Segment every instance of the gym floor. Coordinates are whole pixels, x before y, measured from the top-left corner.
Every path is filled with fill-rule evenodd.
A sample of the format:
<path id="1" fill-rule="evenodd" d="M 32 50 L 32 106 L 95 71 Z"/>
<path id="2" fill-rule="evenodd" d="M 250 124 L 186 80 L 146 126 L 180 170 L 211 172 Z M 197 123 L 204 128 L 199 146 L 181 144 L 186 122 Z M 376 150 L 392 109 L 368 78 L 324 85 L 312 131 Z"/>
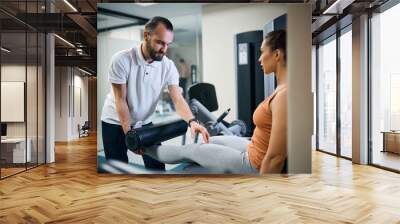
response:
<path id="1" fill-rule="evenodd" d="M 42 166 L 0 181 L 0 223 L 41 223 L 46 222 L 79 223 L 194 223 L 247 223 L 251 222 L 266 223 L 336 223 L 341 222 L 400 223 L 400 179 L 398 174 L 368 166 L 353 165 L 350 161 L 338 158 L 319 152 L 313 152 L 313 175 L 296 175 L 285 177 L 279 175 L 262 177 L 240 176 L 158 176 L 98 175 L 96 169 L 96 137 L 92 136 L 68 143 L 59 143 L 56 147 L 56 163 Z"/>

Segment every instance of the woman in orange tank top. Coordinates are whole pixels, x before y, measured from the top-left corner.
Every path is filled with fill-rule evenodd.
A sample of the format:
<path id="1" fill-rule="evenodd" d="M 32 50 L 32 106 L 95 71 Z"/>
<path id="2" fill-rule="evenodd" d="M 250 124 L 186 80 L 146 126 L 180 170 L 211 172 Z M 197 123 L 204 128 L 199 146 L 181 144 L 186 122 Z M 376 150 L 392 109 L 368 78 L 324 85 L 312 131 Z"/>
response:
<path id="1" fill-rule="evenodd" d="M 236 173 L 258 173 L 262 174 L 271 173 L 281 173 L 287 154 L 287 105 L 286 70 L 286 31 L 271 31 L 265 38 L 260 49 L 262 53 L 259 60 L 265 74 L 275 73 L 277 81 L 277 87 L 273 94 L 259 104 L 253 115 L 253 121 L 256 126 L 251 141 L 243 137 L 231 136 L 217 136 L 210 138 L 210 144 L 192 144 L 181 146 L 164 145 L 145 148 L 144 153 L 159 161 L 166 163 L 175 164 L 184 161 L 189 161 L 194 162 L 205 168 L 210 168 L 213 172 Z"/>
<path id="2" fill-rule="evenodd" d="M 261 55 L 259 59 L 265 75 L 274 73 L 277 81 L 277 88 L 272 94 L 259 105 L 253 115 L 253 121 L 256 126 L 252 137 L 251 142 L 248 146 L 249 159 L 252 165 L 260 171 L 260 174 L 271 173 L 278 173 L 282 170 L 287 154 L 287 108 L 286 57 L 286 35 L 284 31 L 275 31 L 268 34 L 261 45 Z"/>

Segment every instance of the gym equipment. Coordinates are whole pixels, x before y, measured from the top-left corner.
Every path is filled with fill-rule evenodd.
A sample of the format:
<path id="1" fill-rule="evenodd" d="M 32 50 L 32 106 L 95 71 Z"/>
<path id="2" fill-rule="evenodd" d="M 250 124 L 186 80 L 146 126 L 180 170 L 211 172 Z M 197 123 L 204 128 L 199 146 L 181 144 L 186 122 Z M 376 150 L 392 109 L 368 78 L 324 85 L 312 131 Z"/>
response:
<path id="1" fill-rule="evenodd" d="M 85 121 L 85 122 L 81 127 L 79 123 L 78 125 L 78 130 L 79 138 L 84 137 L 90 136 L 89 135 L 89 131 L 90 127 L 89 125 L 89 121 Z"/>
<path id="2" fill-rule="evenodd" d="M 129 130 L 127 134 L 125 139 L 127 148 L 134 152 L 145 147 L 148 147 L 160 142 L 162 142 L 185 134 L 189 125 L 185 121 L 181 120 L 176 120 L 176 121 L 160 123 L 152 126 L 147 126 L 139 128 Z"/>
<path id="3" fill-rule="evenodd" d="M 229 135 L 244 136 L 247 129 L 245 123 L 239 120 L 235 120 L 230 124 L 228 124 L 228 128 L 222 121 L 228 114 L 230 109 L 227 110 L 217 118 L 203 105 L 196 99 L 192 99 L 190 102 L 190 107 L 192 112 L 197 119 L 206 127 L 208 131 L 211 136 L 222 135 Z"/>
<path id="4" fill-rule="evenodd" d="M 188 91 L 189 101 L 190 99 L 189 105 L 195 117 L 206 127 L 208 131 L 211 136 L 222 135 L 228 135 L 245 136 L 247 130 L 247 126 L 243 121 L 237 120 L 230 123 L 223 120 L 229 113 L 230 109 L 227 110 L 217 118 L 211 112 L 218 110 L 218 103 L 215 88 L 213 84 L 207 83 L 197 83 L 189 87 Z"/>
<path id="5" fill-rule="evenodd" d="M 159 170 L 148 168 L 146 168 L 142 165 L 129 163 L 129 164 L 115 160 L 107 160 L 103 159 L 98 168 L 98 172 L 101 173 L 125 174 L 175 174 L 173 175 L 180 174 L 221 174 L 221 171 L 216 169 L 206 168 L 198 166 L 197 164 L 184 162 L 177 165 L 167 170 Z"/>
<path id="6" fill-rule="evenodd" d="M 199 101 L 208 111 L 212 112 L 218 110 L 218 104 L 215 87 L 212 84 L 208 83 L 197 83 L 190 86 L 189 85 L 188 92 L 189 100 L 195 99 Z"/>
<path id="7" fill-rule="evenodd" d="M 260 56 L 260 49 L 263 38 L 263 30 L 255 30 L 257 31 L 252 31 L 236 34 L 235 38 L 236 42 L 236 69 L 237 73 L 236 75 L 237 79 L 236 87 L 238 92 L 237 97 L 238 118 L 244 122 L 248 128 L 246 136 L 251 136 L 255 127 L 253 123 L 253 114 L 259 104 L 265 99 L 264 92 L 264 76 L 263 71 L 258 60 Z"/>

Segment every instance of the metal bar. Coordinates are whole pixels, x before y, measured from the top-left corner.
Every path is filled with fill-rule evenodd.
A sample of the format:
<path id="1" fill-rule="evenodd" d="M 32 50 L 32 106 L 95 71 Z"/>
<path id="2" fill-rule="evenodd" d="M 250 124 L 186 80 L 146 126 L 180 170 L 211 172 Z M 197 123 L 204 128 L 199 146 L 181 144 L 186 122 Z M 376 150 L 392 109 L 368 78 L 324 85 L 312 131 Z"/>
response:
<path id="1" fill-rule="evenodd" d="M 75 74 L 74 67 L 71 67 L 72 74 L 71 75 L 72 81 L 71 79 L 72 85 L 71 91 L 72 93 L 72 111 L 74 119 L 75 117 Z"/>
<path id="2" fill-rule="evenodd" d="M 44 137 L 43 135 L 44 141 L 44 164 L 47 163 L 47 120 L 47 91 L 48 93 L 47 86 L 47 78 L 48 74 L 47 63 L 47 46 L 48 42 L 47 37 L 48 39 L 48 33 L 46 32 L 44 36 L 44 53 L 45 53 L 44 57 L 45 61 L 44 66 L 44 107 L 44 123 L 45 121 L 44 128 Z M 46 6 L 46 12 L 47 10 L 48 6 L 47 8 Z"/>
<path id="3" fill-rule="evenodd" d="M 146 18 L 125 13 L 112 10 L 99 7 L 98 8 L 98 14 L 111 15 L 111 16 L 120 17 L 128 18 L 138 20 L 145 23 L 146 22 L 150 19 Z"/>
<path id="4" fill-rule="evenodd" d="M 59 109 L 60 113 L 60 119 L 62 116 L 62 93 L 61 95 L 62 89 L 62 84 L 61 86 L 62 81 L 61 83 L 62 77 L 62 73 L 58 76 L 59 84 L 59 89 L 60 93 L 59 94 L 60 102 L 59 106 L 60 105 Z"/>
<path id="5" fill-rule="evenodd" d="M 38 68 L 39 64 L 39 34 L 40 33 L 36 32 L 36 56 L 37 60 L 36 71 L 36 166 L 38 166 L 39 162 L 39 72 Z M 39 12 L 38 7 L 39 2 L 37 0 L 36 3 L 36 7 L 37 13 Z"/>
<path id="6" fill-rule="evenodd" d="M 386 2 L 379 6 L 374 9 L 374 12 L 377 13 L 381 13 L 387 10 L 400 3 L 400 0 L 387 0 Z"/>
<path id="7" fill-rule="evenodd" d="M 1 104 L 1 79 L 2 75 L 1 71 L 2 63 L 1 64 L 2 60 L 2 56 L 1 56 L 2 54 L 0 53 L 0 125 L 2 124 L 1 119 L 1 109 L 2 111 Z M 0 181 L 2 178 L 2 172 L 1 174 L 2 166 L 2 161 L 1 156 L 2 148 L 2 144 L 0 144 Z M 2 46 L 2 31 L 1 33 L 2 27 L 2 23 L 0 23 L 0 46 Z"/>
<path id="8" fill-rule="evenodd" d="M 28 148 L 27 139 L 27 134 L 28 130 L 27 126 L 28 122 L 27 117 L 27 85 L 28 77 L 27 75 L 28 71 L 27 67 L 28 61 L 28 31 L 27 33 L 28 28 L 28 24 L 24 23 L 26 24 L 25 35 L 25 75 L 25 79 L 24 98 L 24 112 L 25 130 L 25 170 L 27 170 L 27 146 Z M 27 10 L 27 0 L 25 2 L 25 13 Z M 25 18 L 27 19 L 27 14 L 25 14 Z"/>
<path id="9" fill-rule="evenodd" d="M 68 89 L 68 117 L 71 117 L 71 111 L 70 107 L 71 101 L 70 97 L 71 93 L 71 86 L 69 82 Z"/>
<path id="10" fill-rule="evenodd" d="M 344 156 L 338 156 L 337 154 L 330 152 L 319 149 L 316 150 L 316 151 L 330 155 L 336 157 L 352 161 L 352 159 L 348 157 Z"/>
<path id="11" fill-rule="evenodd" d="M 18 22 L 21 23 L 26 26 L 26 28 L 28 27 L 33 30 L 37 32 L 38 30 L 34 27 L 21 20 L 11 13 L 4 9 L 0 7 L 0 12 L 1 12 L 5 14 Z"/>
<path id="12" fill-rule="evenodd" d="M 98 33 L 100 33 L 113 30 L 118 29 L 134 26 L 139 25 L 143 25 L 143 24 L 136 22 L 132 23 L 129 23 L 127 24 L 114 26 L 100 29 L 98 29 Z"/>
<path id="13" fill-rule="evenodd" d="M 93 10 L 94 11 L 96 12 L 97 11 L 95 6 L 93 6 L 91 2 L 88 0 L 86 0 L 87 3 Z"/>
<path id="14" fill-rule="evenodd" d="M 367 67 L 368 65 L 367 74 L 367 78 L 368 88 L 367 93 L 368 91 L 367 98 L 367 109 L 368 107 L 367 116 L 368 122 L 367 126 L 368 132 L 368 148 L 367 163 L 369 164 L 373 164 L 372 134 L 372 90 L 373 92 L 371 80 L 372 82 L 372 66 L 371 62 L 372 46 L 372 31 L 371 26 L 372 12 L 369 12 L 368 15 L 367 25 L 368 29 L 367 34 L 368 32 L 367 39 L 368 52 L 367 55 Z"/>
<path id="15" fill-rule="evenodd" d="M 2 177 L 0 180 L 4 180 L 5 179 L 16 175 L 21 173 L 26 172 L 26 170 L 22 170 L 20 171 L 19 171 L 15 173 Z M 35 167 L 35 168 L 39 167 L 45 164 L 41 164 Z M 28 169 L 28 170 L 33 168 L 34 167 Z"/>
<path id="16" fill-rule="evenodd" d="M 377 164 L 371 164 L 369 165 L 380 169 L 381 169 L 392 172 L 400 174 L 400 170 L 395 169 L 387 167 Z"/>
<path id="17" fill-rule="evenodd" d="M 340 111 L 341 96 L 340 98 L 341 90 L 340 86 L 341 82 L 341 75 L 340 54 L 340 31 L 338 26 L 336 34 L 336 152 L 338 156 L 341 156 L 341 118 L 340 114 L 341 110 Z"/>
<path id="18" fill-rule="evenodd" d="M 316 149 L 319 149 L 319 60 L 319 44 L 317 44 L 316 47 L 316 84 Z"/>

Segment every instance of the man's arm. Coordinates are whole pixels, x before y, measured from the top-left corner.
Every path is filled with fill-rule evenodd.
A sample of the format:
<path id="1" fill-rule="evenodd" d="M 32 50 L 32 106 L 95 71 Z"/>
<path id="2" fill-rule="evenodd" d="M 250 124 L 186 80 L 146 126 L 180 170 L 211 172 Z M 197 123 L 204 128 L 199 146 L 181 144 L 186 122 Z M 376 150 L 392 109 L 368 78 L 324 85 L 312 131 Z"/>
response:
<path id="1" fill-rule="evenodd" d="M 275 97 L 271 103 L 272 117 L 272 126 L 270 139 L 269 143 L 268 150 L 262 162 L 260 170 L 260 174 L 275 173 L 280 173 L 284 164 L 287 154 L 287 95 L 286 91 L 284 91 L 275 96 Z"/>
<path id="2" fill-rule="evenodd" d="M 115 98 L 116 110 L 118 114 L 120 121 L 122 127 L 125 134 L 130 130 L 131 121 L 130 114 L 127 102 L 127 97 L 126 84 L 116 84 L 112 83 L 112 87 Z"/>
<path id="3" fill-rule="evenodd" d="M 183 96 L 178 85 L 169 85 L 168 87 L 171 98 L 175 106 L 177 112 L 187 123 L 190 119 L 194 118 L 194 116 L 191 111 L 189 106 Z M 194 136 L 196 132 L 200 132 L 202 134 L 204 142 L 208 143 L 209 141 L 209 134 L 205 128 L 196 122 L 191 122 L 191 129 L 192 137 Z"/>

